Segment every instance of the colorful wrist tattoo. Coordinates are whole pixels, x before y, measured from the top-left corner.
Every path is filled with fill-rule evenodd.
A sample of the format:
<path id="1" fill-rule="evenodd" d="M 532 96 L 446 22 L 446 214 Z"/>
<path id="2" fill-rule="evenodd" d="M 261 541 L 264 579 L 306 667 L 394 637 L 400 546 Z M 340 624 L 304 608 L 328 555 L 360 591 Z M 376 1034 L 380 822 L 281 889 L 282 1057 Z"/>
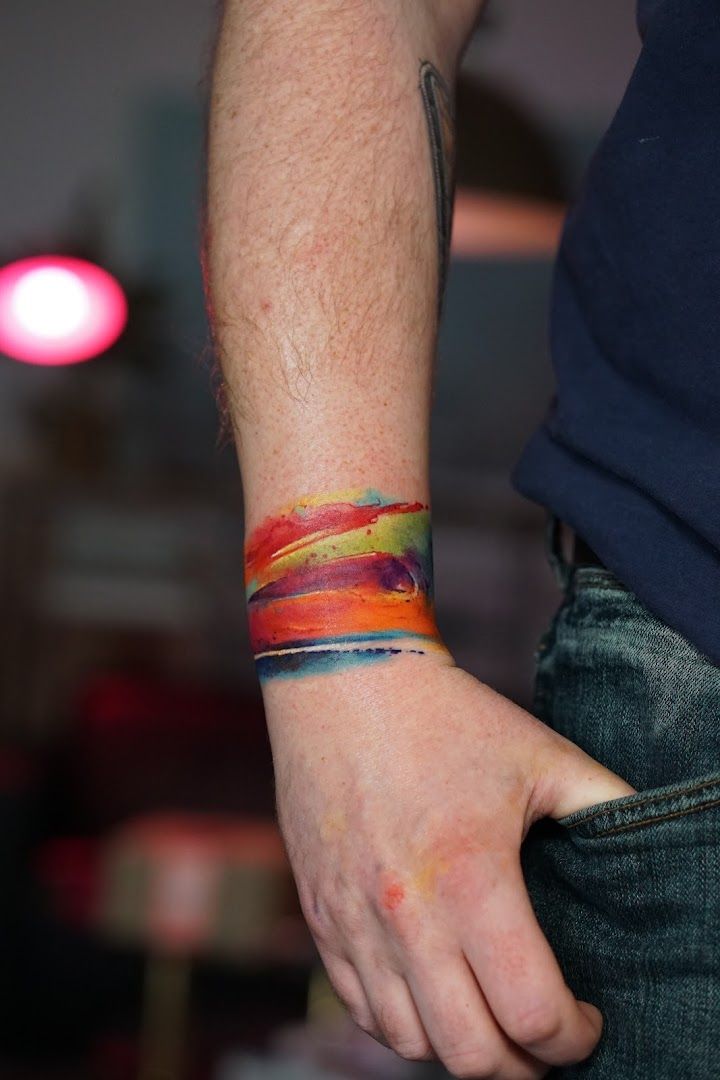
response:
<path id="1" fill-rule="evenodd" d="M 251 640 L 260 678 L 327 672 L 346 666 L 387 658 L 400 653 L 444 650 L 435 621 L 432 588 L 432 557 L 429 507 L 423 504 L 392 501 L 371 490 L 309 497 L 262 523 L 250 536 L 246 549 L 246 584 Z"/>

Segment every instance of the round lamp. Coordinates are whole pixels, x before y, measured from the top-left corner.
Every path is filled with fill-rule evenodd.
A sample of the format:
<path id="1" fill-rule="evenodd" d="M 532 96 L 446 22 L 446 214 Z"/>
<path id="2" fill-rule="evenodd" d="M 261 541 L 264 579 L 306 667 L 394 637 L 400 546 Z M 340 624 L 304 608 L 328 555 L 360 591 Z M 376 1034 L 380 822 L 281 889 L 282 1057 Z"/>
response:
<path id="1" fill-rule="evenodd" d="M 13 359 L 37 365 L 54 366 L 86 361 L 104 352 L 117 340 L 127 321 L 127 304 L 123 290 L 115 278 L 102 268 L 85 260 L 66 256 L 46 255 L 19 260 L 0 268 L 0 351 Z"/>

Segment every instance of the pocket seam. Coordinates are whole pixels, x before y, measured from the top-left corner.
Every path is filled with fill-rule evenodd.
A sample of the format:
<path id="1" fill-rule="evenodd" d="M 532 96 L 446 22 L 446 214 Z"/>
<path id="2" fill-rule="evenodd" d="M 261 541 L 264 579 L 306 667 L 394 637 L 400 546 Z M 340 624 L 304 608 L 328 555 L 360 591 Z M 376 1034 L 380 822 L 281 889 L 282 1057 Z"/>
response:
<path id="1" fill-rule="evenodd" d="M 579 593 L 585 590 L 597 589 L 603 591 L 612 591 L 624 594 L 633 599 L 638 599 L 635 595 L 613 572 L 606 568 L 580 564 L 575 566 L 571 586 L 572 591 Z"/>
<path id="2" fill-rule="evenodd" d="M 591 821 L 603 814 L 610 813 L 614 811 L 633 810 L 662 800 L 700 791 L 704 788 L 714 787 L 720 784 L 720 777 L 710 780 L 706 780 L 680 788 L 675 788 L 671 791 L 666 791 L 645 797 L 641 800 L 622 806 L 607 805 L 596 810 L 592 813 L 566 825 L 566 828 L 571 829 Z M 690 808 L 686 811 L 675 813 L 668 816 L 677 816 L 681 813 L 691 812 L 706 805 L 710 806 L 716 804 L 713 802 Z M 663 816 L 644 820 L 653 821 L 664 820 Z M 622 828 L 634 827 L 630 824 Z M 617 828 L 610 831 L 621 831 Z M 636 823 L 642 825 L 645 821 Z"/>
<path id="3" fill-rule="evenodd" d="M 644 818 L 638 821 L 616 826 L 611 829 L 599 831 L 596 835 L 599 837 L 605 837 L 613 834 L 647 826 L 660 822 L 687 815 L 704 811 L 704 810 L 720 805 L 720 796 L 719 798 L 677 811 L 654 817 L 650 817 Z"/>

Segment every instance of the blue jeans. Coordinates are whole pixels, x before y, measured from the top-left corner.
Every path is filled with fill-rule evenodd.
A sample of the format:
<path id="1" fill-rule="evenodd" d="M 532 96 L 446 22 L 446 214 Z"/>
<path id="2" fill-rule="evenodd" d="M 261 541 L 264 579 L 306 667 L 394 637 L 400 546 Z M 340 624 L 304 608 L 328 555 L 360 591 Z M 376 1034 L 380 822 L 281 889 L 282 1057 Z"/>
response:
<path id="1" fill-rule="evenodd" d="M 568 566 L 552 540 L 549 554 L 564 589 L 564 598 L 538 648 L 535 711 L 543 721 L 639 789 L 637 793 L 582 809 L 555 822 L 546 818 L 532 826 L 521 851 L 526 881 L 537 916 L 574 994 L 599 1006 L 605 1017 L 603 1036 L 591 1056 L 582 1063 L 552 1071 L 550 1077 L 607 1080 L 715 1080 L 720 1077 L 720 671 L 679 634 L 658 620 L 607 569 Z"/>

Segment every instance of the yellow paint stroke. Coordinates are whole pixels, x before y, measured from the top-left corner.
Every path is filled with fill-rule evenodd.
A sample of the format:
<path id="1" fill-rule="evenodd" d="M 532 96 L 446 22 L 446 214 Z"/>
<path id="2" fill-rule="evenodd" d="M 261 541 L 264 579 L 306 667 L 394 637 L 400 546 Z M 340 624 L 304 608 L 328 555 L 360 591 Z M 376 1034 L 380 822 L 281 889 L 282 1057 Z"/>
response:
<path id="1" fill-rule="evenodd" d="M 341 811 L 337 811 L 327 815 L 321 823 L 320 830 L 321 840 L 326 843 L 333 839 L 346 833 L 348 826 L 345 814 Z"/>
<path id="2" fill-rule="evenodd" d="M 436 894 L 438 881 L 450 868 L 451 864 L 450 859 L 434 857 L 420 864 L 420 867 L 411 878 L 411 883 L 414 890 L 425 899 L 430 899 Z"/>

